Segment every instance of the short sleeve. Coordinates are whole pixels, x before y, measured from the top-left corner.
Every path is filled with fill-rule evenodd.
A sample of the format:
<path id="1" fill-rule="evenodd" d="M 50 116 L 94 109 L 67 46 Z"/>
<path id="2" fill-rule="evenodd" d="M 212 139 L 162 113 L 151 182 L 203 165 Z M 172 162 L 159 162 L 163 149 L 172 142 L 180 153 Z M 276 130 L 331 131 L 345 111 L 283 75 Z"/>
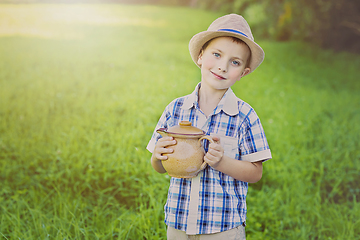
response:
<path id="1" fill-rule="evenodd" d="M 272 158 L 271 154 L 265 134 L 262 126 L 260 120 L 254 110 L 252 109 L 249 113 L 247 117 L 244 122 L 243 130 L 240 133 L 240 140 L 241 160 L 247 161 L 251 162 L 264 161 L 268 160 Z"/>
<path id="2" fill-rule="evenodd" d="M 152 153 L 153 153 L 153 151 L 157 142 L 161 137 L 161 135 L 155 131 L 160 128 L 167 128 L 167 121 L 170 117 L 170 115 L 166 108 L 162 114 L 155 128 L 151 138 L 146 148 L 146 149 Z"/>

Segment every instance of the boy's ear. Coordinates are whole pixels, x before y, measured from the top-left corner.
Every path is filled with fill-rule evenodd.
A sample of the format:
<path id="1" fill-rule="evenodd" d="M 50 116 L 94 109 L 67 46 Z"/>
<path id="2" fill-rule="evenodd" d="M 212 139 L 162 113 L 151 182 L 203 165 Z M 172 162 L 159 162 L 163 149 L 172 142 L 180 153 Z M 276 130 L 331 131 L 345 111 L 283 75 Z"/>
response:
<path id="1" fill-rule="evenodd" d="M 197 64 L 201 66 L 202 64 L 202 59 L 203 51 L 201 51 L 198 57 Z"/>
<path id="2" fill-rule="evenodd" d="M 246 67 L 241 75 L 241 77 L 243 77 L 247 75 L 251 72 L 251 70 L 248 66 L 247 69 Z"/>

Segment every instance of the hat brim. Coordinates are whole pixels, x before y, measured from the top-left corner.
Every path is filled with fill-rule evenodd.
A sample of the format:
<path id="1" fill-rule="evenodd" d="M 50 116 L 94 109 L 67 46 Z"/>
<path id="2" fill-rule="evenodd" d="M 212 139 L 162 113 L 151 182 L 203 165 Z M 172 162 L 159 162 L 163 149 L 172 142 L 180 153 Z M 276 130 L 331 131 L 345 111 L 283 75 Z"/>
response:
<path id="1" fill-rule="evenodd" d="M 204 44 L 214 38 L 219 37 L 234 37 L 240 39 L 246 43 L 249 47 L 251 52 L 250 60 L 249 62 L 250 72 L 252 72 L 263 62 L 265 54 L 263 50 L 260 46 L 250 39 L 246 37 L 239 34 L 226 31 L 204 31 L 197 34 L 192 37 L 189 43 L 189 49 L 192 59 L 199 68 L 201 66 L 197 63 L 200 52 Z"/>

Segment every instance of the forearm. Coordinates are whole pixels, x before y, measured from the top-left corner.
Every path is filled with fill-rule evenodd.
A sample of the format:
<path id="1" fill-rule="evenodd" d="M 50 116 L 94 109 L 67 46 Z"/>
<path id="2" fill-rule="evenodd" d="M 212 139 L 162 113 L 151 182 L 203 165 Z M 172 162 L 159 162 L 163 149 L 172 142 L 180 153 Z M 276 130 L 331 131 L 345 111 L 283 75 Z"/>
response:
<path id="1" fill-rule="evenodd" d="M 253 162 L 255 163 L 245 161 L 241 161 L 225 156 L 224 155 L 218 165 L 214 167 L 215 169 L 224 173 L 234 178 L 235 179 L 246 182 L 253 183 L 257 182 L 261 179 L 262 175 L 262 162 Z"/>
<path id="2" fill-rule="evenodd" d="M 162 163 L 162 161 L 157 159 L 155 156 L 154 152 L 151 157 L 151 162 L 152 166 L 154 169 L 155 170 L 160 173 L 166 173 L 166 171 L 163 166 Z"/>

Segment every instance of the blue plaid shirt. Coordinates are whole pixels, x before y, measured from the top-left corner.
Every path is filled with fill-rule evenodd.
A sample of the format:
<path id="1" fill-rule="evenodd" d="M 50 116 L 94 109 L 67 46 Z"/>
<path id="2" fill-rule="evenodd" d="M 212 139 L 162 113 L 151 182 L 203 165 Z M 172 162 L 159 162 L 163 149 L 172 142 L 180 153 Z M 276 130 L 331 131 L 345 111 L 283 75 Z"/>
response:
<path id="1" fill-rule="evenodd" d="M 267 160 L 271 158 L 271 153 L 262 127 L 259 118 L 253 109 L 247 103 L 236 97 L 230 87 L 211 115 L 207 117 L 202 112 L 199 107 L 198 100 L 198 91 L 201 85 L 199 83 L 192 94 L 173 100 L 165 109 L 156 127 L 152 137 L 147 147 L 150 152 L 153 152 L 156 142 L 161 137 L 155 130 L 159 128 L 168 128 L 179 124 L 180 121 L 186 120 L 192 122 L 192 125 L 197 127 L 205 131 L 207 135 L 215 135 L 220 137 L 220 143 L 224 149 L 224 155 L 238 160 L 254 162 Z M 197 202 L 196 225 L 191 227 L 195 232 L 189 233 L 188 220 L 192 179 L 175 178 L 171 177 L 167 201 L 165 207 L 165 223 L 170 227 L 184 231 L 189 234 L 208 234 L 225 231 L 246 223 L 246 199 L 248 184 L 245 182 L 237 180 L 209 166 L 207 166 L 200 175 L 200 182 Z"/>

